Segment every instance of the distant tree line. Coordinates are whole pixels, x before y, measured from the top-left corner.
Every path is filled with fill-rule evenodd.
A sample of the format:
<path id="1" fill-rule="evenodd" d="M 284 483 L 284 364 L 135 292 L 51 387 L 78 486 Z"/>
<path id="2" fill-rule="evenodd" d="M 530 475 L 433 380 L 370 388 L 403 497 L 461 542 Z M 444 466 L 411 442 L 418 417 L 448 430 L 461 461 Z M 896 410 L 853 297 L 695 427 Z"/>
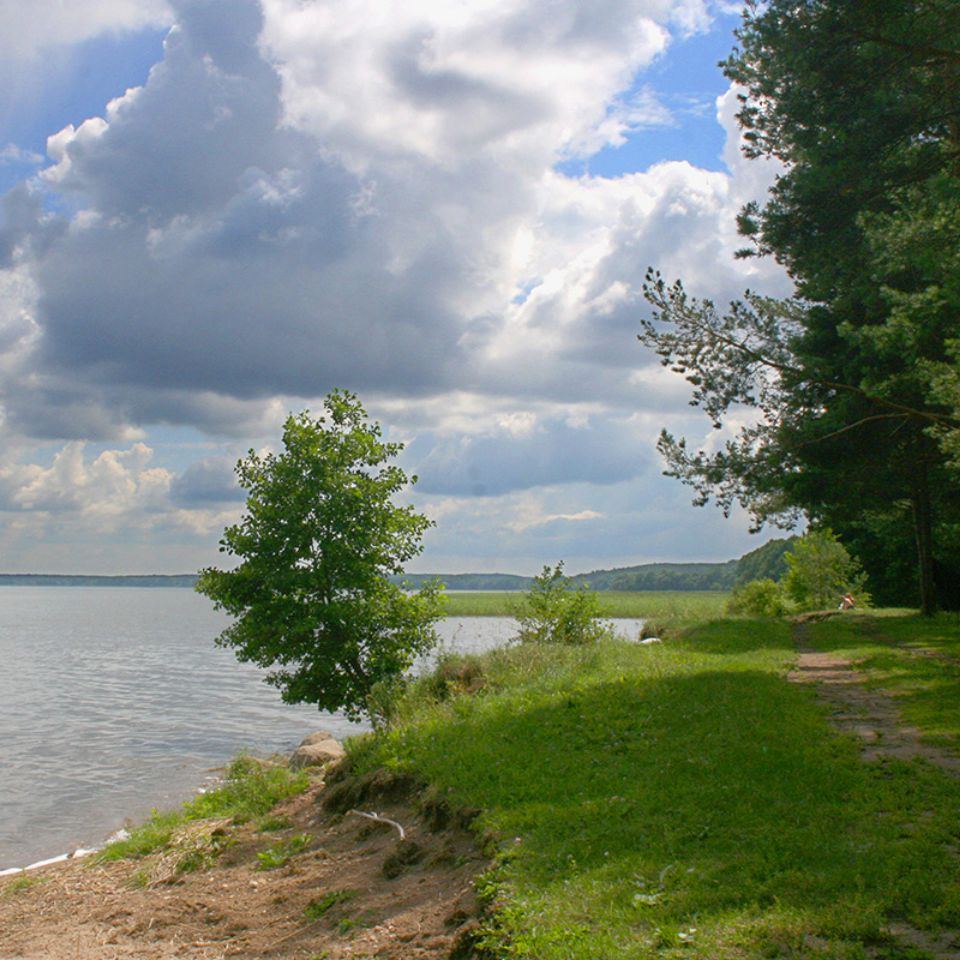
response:
<path id="1" fill-rule="evenodd" d="M 772 540 L 740 558 L 718 563 L 653 563 L 621 568 L 597 570 L 568 577 L 569 585 L 574 588 L 585 586 L 600 591 L 726 591 L 743 582 L 758 579 L 780 580 L 788 570 L 783 556 L 797 538 L 792 537 Z M 396 582 L 405 582 L 414 589 L 438 579 L 443 582 L 448 590 L 487 590 L 491 591 L 530 590 L 536 578 L 494 573 L 490 574 L 409 574 L 395 578 Z"/>
<path id="2" fill-rule="evenodd" d="M 638 591 L 726 591 L 745 581 L 768 578 L 779 581 L 787 570 L 783 556 L 796 538 L 772 540 L 737 560 L 715 563 L 655 563 L 579 574 L 568 578 L 572 587 L 589 586 L 591 590 Z M 195 574 L 110 576 L 90 575 L 0 574 L 0 586 L 88 586 L 169 587 L 194 588 L 198 579 Z M 534 587 L 535 577 L 496 573 L 464 574 L 399 574 L 388 578 L 395 584 L 417 589 L 440 579 L 448 590 L 507 591 L 525 591 Z"/>

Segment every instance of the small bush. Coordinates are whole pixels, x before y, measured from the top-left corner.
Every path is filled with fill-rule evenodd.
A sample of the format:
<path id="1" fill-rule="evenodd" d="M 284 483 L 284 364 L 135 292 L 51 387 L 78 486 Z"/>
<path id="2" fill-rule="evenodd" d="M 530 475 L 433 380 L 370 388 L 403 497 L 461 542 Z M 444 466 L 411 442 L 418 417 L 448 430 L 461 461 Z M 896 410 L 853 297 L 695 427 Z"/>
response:
<path id="1" fill-rule="evenodd" d="M 794 543 L 790 551 L 784 555 L 789 569 L 783 581 L 785 591 L 801 610 L 834 609 L 843 595 L 850 593 L 854 595 L 859 606 L 869 606 L 870 598 L 866 590 L 866 578 L 856 557 L 851 556 L 835 534 L 828 528 L 810 531 Z"/>
<path id="2" fill-rule="evenodd" d="M 601 620 L 600 598 L 585 587 L 573 588 L 569 579 L 563 573 L 563 563 L 559 562 L 552 571 L 549 566 L 545 566 L 530 590 L 524 597 L 517 618 L 520 628 L 518 636 L 522 642 L 573 644 L 592 644 L 610 633 L 610 627 Z"/>
<path id="3" fill-rule="evenodd" d="M 725 606 L 728 614 L 764 617 L 778 617 L 790 612 L 782 587 L 772 579 L 752 580 L 735 588 Z"/>

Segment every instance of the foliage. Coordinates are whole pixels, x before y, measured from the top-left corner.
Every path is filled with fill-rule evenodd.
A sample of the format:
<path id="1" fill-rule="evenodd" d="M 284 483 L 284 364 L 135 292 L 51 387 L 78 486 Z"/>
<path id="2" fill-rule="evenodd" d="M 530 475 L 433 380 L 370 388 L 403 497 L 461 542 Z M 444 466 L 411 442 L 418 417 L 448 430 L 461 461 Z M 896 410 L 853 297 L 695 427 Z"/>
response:
<path id="1" fill-rule="evenodd" d="M 141 857 L 166 846 L 177 829 L 190 822 L 218 818 L 229 818 L 237 822 L 245 822 L 265 814 L 283 800 L 303 792 L 309 785 L 309 777 L 305 771 L 293 772 L 284 764 L 262 762 L 244 753 L 231 762 L 221 786 L 186 801 L 179 809 L 163 812 L 155 810 L 146 822 L 130 831 L 129 837 L 109 844 L 94 857 L 97 863 L 121 859 Z"/>
<path id="2" fill-rule="evenodd" d="M 672 474 L 695 488 L 698 504 L 714 498 L 726 512 L 738 501 L 761 523 L 791 524 L 800 513 L 837 529 L 860 548 L 873 573 L 898 565 L 915 550 L 911 575 L 893 578 L 888 586 L 915 581 L 925 612 L 935 608 L 936 563 L 960 570 L 956 539 L 960 476 L 948 468 L 957 430 L 954 342 L 960 295 L 957 278 L 960 132 L 956 72 L 960 25 L 953 0 L 852 4 L 844 0 L 750 0 L 738 36 L 741 45 L 725 63 L 726 74 L 745 89 L 739 116 L 748 156 L 777 158 L 786 164 L 764 204 L 748 204 L 738 224 L 753 246 L 744 254 L 772 254 L 790 270 L 799 298 L 778 302 L 749 293 L 725 313 L 650 274 L 646 292 L 656 311 L 640 337 L 692 383 L 694 399 L 719 427 L 732 408 L 751 407 L 757 419 L 714 454 L 690 452 L 683 440 L 664 433 L 659 444 Z"/>
<path id="3" fill-rule="evenodd" d="M 841 597 L 848 593 L 853 594 L 859 606 L 867 606 L 870 598 L 865 589 L 866 578 L 857 559 L 853 558 L 831 530 L 823 529 L 809 532 L 795 542 L 786 557 L 788 572 L 782 584 L 787 594 L 801 609 L 820 609 L 836 607 Z"/>
<path id="4" fill-rule="evenodd" d="M 432 522 L 409 506 L 396 506 L 391 499 L 409 482 L 404 471 L 388 462 L 402 450 L 402 444 L 382 442 L 379 424 L 367 422 L 365 410 L 354 394 L 335 391 L 324 400 L 324 415 L 315 420 L 307 412 L 287 418 L 283 434 L 284 453 L 251 453 L 237 464 L 238 481 L 248 492 L 245 517 L 224 531 L 220 550 L 241 560 L 231 571 L 209 568 L 201 572 L 197 589 L 235 619 L 217 641 L 234 649 L 239 659 L 275 668 L 268 678 L 288 703 L 311 702 L 326 710 L 342 710 L 355 719 L 367 709 L 367 697 L 376 683 L 399 678 L 417 657 L 437 642 L 433 626 L 441 611 L 438 586 L 425 586 L 416 594 L 408 594 L 387 578 L 402 572 L 402 565 L 422 550 L 421 538 Z"/>
<path id="5" fill-rule="evenodd" d="M 770 579 L 748 581 L 735 587 L 725 608 L 729 614 L 763 617 L 779 617 L 785 615 L 789 608 L 781 585 Z"/>
<path id="6" fill-rule="evenodd" d="M 925 762 L 863 763 L 855 740 L 836 733 L 809 691 L 783 680 L 796 655 L 788 623 L 716 621 L 665 644 L 520 645 L 487 655 L 484 672 L 490 683 L 484 696 L 428 704 L 385 734 L 368 738 L 353 756 L 361 771 L 383 765 L 410 771 L 443 791 L 451 804 L 481 808 L 480 831 L 499 842 L 493 867 L 477 887 L 492 905 L 484 924 L 491 955 L 542 960 L 650 960 L 665 956 L 751 960 L 769 957 L 855 958 L 874 954 L 906 958 L 912 951 L 890 935 L 890 918 L 921 929 L 954 928 L 960 917 L 953 843 L 960 802 L 954 781 Z M 930 683 L 925 691 L 956 721 L 960 696 Z M 861 617 L 844 617 L 838 625 L 863 630 Z M 940 668 L 931 658 L 912 658 L 924 669 Z M 958 627 L 940 623 L 960 645 Z M 872 640 L 878 655 L 885 643 Z"/>
<path id="7" fill-rule="evenodd" d="M 762 546 L 742 556 L 736 566 L 736 586 L 754 580 L 769 579 L 779 582 L 787 571 L 785 556 L 795 541 L 795 537 L 772 539 Z"/>
<path id="8" fill-rule="evenodd" d="M 519 627 L 518 638 L 523 642 L 574 644 L 594 643 L 607 633 L 609 628 L 600 619 L 601 615 L 598 597 L 585 586 L 573 588 L 568 577 L 563 574 L 562 560 L 552 569 L 546 565 L 529 591 L 525 594 L 517 616 Z"/>

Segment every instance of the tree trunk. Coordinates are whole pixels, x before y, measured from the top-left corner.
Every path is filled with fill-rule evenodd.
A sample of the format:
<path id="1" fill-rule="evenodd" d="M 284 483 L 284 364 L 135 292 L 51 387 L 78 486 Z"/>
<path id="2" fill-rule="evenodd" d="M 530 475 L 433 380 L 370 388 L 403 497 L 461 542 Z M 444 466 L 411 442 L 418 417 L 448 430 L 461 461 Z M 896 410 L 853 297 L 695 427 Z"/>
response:
<path id="1" fill-rule="evenodd" d="M 921 460 L 918 464 L 918 469 L 914 479 L 912 500 L 915 534 L 917 549 L 921 613 L 926 616 L 931 616 L 936 612 L 937 606 L 934 574 L 932 519 L 927 464 Z"/>

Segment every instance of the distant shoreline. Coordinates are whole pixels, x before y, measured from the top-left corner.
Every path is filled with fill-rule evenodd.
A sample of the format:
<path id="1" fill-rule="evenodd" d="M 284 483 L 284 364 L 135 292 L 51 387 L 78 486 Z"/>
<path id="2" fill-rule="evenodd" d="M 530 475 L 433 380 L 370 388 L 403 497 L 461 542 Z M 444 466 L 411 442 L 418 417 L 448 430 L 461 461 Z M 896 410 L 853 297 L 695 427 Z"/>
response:
<path id="1" fill-rule="evenodd" d="M 573 574 L 568 578 L 573 587 L 586 586 L 598 592 L 729 591 L 737 582 L 765 578 L 779 579 L 787 569 L 783 556 L 792 545 L 793 539 L 777 539 L 769 542 L 740 558 L 719 562 L 658 562 Z M 0 573 L 0 586 L 111 587 L 163 587 L 196 588 L 197 573 L 176 574 L 104 575 L 17 573 Z M 513 592 L 530 590 L 534 582 L 534 577 L 504 573 L 410 573 L 390 577 L 395 584 L 414 589 L 422 588 L 425 584 L 440 579 L 449 592 Z"/>
<path id="2" fill-rule="evenodd" d="M 166 575 L 68 575 L 46 574 L 0 574 L 0 586 L 54 586 L 61 587 L 78 586 L 163 587 L 194 588 L 197 578 L 196 574 Z"/>

